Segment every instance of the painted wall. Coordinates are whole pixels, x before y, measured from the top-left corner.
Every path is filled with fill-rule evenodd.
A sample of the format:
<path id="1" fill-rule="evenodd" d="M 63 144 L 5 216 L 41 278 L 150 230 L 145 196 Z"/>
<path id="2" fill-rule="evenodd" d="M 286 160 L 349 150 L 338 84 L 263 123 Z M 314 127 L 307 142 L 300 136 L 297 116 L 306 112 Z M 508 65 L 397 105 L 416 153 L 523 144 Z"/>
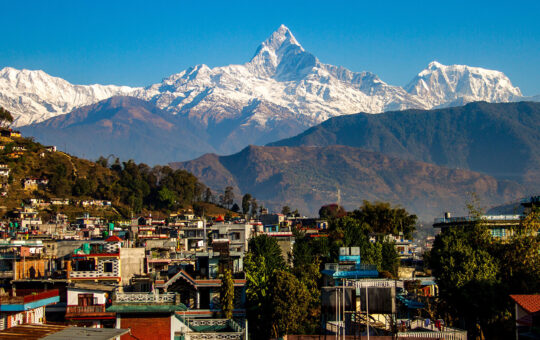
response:
<path id="1" fill-rule="evenodd" d="M 68 305 L 78 305 L 78 295 L 81 294 L 93 294 L 95 300 L 97 297 L 97 302 L 94 303 L 97 304 L 105 304 L 106 302 L 105 292 L 97 292 L 93 290 L 77 289 L 73 288 L 69 288 L 67 293 Z"/>

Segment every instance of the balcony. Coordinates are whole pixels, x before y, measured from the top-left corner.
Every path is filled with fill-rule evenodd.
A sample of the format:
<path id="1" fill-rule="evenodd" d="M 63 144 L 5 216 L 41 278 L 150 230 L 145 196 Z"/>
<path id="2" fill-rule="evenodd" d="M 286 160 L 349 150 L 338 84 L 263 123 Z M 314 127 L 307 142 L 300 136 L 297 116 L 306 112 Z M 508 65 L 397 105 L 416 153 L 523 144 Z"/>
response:
<path id="1" fill-rule="evenodd" d="M 111 319 L 115 317 L 115 313 L 106 312 L 105 305 L 94 305 L 88 306 L 70 305 L 72 306 L 67 306 L 66 311 L 66 319 L 94 319 L 92 318 L 98 319 L 111 318 Z"/>

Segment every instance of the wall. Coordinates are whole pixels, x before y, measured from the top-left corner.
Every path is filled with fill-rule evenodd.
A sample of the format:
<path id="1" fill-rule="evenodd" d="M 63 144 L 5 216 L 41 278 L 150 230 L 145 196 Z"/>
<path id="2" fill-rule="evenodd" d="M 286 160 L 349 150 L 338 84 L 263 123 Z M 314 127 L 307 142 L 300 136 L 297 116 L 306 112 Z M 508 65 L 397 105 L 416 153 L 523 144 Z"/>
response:
<path id="1" fill-rule="evenodd" d="M 140 275 L 144 273 L 145 248 L 120 248 L 121 274 L 121 281 L 122 285 L 128 285 L 131 278 L 135 275 Z"/>
<path id="2" fill-rule="evenodd" d="M 68 305 L 78 305 L 78 295 L 81 294 L 93 294 L 94 298 L 98 298 L 97 304 L 104 304 L 106 303 L 105 292 L 97 292 L 93 290 L 77 289 L 72 288 L 68 288 L 67 298 L 68 300 Z"/>
<path id="3" fill-rule="evenodd" d="M 120 328 L 125 329 L 130 328 L 132 336 L 128 334 L 122 336 L 120 340 L 133 340 L 134 338 L 148 340 L 157 340 L 170 339 L 172 338 L 171 331 L 171 314 L 165 314 L 158 315 L 154 314 L 134 314 L 130 315 L 122 314 L 120 318 Z"/>

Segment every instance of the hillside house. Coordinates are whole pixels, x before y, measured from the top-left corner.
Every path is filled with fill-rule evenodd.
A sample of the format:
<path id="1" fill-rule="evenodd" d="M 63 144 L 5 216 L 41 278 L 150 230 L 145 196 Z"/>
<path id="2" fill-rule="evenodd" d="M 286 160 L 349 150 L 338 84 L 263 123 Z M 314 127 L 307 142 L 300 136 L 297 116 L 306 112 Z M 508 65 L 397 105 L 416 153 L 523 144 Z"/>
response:
<path id="1" fill-rule="evenodd" d="M 10 170 L 8 165 L 6 164 L 0 164 L 0 176 L 4 177 L 8 177 L 10 173 Z"/>

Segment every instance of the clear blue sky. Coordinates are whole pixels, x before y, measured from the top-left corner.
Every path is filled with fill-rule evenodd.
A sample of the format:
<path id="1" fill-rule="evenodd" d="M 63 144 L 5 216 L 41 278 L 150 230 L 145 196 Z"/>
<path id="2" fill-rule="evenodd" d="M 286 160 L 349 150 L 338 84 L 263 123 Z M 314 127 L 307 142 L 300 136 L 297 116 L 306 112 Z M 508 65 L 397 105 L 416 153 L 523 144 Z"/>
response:
<path id="1" fill-rule="evenodd" d="M 203 63 L 212 66 L 244 63 L 251 58 L 257 46 L 282 24 L 288 26 L 301 44 L 323 62 L 343 66 L 355 71 L 372 71 L 389 84 L 404 85 L 431 61 L 436 60 L 444 64 L 462 64 L 500 70 L 509 76 L 515 86 L 519 86 L 525 95 L 540 95 L 540 1 L 413 1 L 293 1 L 98 1 L 24 1 L 2 1 L 2 35 L 0 51 L 0 67 L 11 66 L 16 68 L 39 69 L 77 84 L 95 83 L 143 86 L 158 82 L 163 78 L 193 65 Z"/>

